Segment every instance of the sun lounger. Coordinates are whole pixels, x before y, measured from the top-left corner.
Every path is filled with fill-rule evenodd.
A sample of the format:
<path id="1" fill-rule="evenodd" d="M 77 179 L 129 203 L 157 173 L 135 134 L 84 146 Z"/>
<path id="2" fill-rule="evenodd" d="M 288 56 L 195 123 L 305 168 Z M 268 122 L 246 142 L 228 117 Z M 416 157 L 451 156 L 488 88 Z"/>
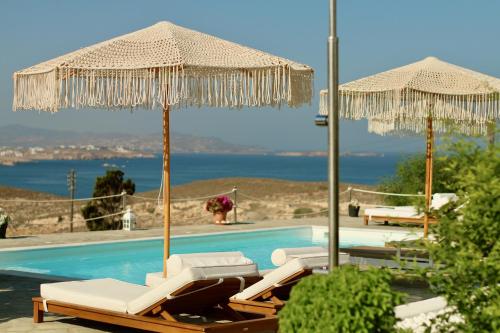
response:
<path id="1" fill-rule="evenodd" d="M 237 311 L 241 311 L 269 316 L 275 315 L 285 304 L 289 297 L 291 289 L 300 281 L 300 279 L 313 273 L 313 270 L 320 269 L 326 269 L 328 265 L 328 252 L 315 253 L 298 255 L 296 257 L 290 257 L 288 262 L 264 275 L 263 279 L 247 288 L 241 292 L 231 297 L 229 306 Z M 349 256 L 343 253 L 340 258 L 340 263 L 344 264 L 349 262 Z"/>
<path id="2" fill-rule="evenodd" d="M 369 221 L 376 222 L 382 222 L 387 223 L 391 222 L 398 223 L 409 223 L 424 224 L 424 213 L 418 211 L 416 207 L 410 206 L 397 206 L 395 207 L 378 207 L 365 209 L 364 216 L 364 224 L 368 225 Z M 431 206 L 431 210 L 436 210 L 440 208 L 451 201 L 457 200 L 457 196 L 453 193 L 437 193 L 433 195 Z M 438 221 L 433 217 L 429 217 L 429 224 L 434 224 Z"/>
<path id="3" fill-rule="evenodd" d="M 43 322 L 44 311 L 154 332 L 256 332 L 277 330 L 277 317 L 266 318 L 238 312 L 227 306 L 229 297 L 241 290 L 250 282 L 255 282 L 258 272 L 254 265 L 254 277 L 237 277 L 239 267 L 232 273 L 228 267 L 221 274 L 217 270 L 202 268 L 187 268 L 155 287 L 142 286 L 112 279 L 101 279 L 41 284 L 41 297 L 33 297 L 34 321 L 38 323 Z M 199 316 L 199 322 L 189 323 L 186 314 Z"/>

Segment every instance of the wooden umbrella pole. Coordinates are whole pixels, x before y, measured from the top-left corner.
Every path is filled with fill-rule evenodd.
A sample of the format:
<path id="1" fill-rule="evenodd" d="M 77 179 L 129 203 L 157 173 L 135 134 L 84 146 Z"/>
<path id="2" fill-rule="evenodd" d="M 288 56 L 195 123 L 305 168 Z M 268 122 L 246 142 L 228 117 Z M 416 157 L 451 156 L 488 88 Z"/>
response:
<path id="1" fill-rule="evenodd" d="M 487 123 L 487 131 L 488 143 L 490 148 L 495 146 L 495 140 L 496 126 L 496 122 L 497 121 L 493 120 Z"/>
<path id="2" fill-rule="evenodd" d="M 166 278 L 167 273 L 166 266 L 166 262 L 170 254 L 170 138 L 169 109 L 169 105 L 165 103 L 163 110 L 163 211 L 164 233 L 164 242 L 163 265 L 163 278 Z"/>
<path id="3" fill-rule="evenodd" d="M 429 212 L 431 204 L 432 196 L 432 171 L 433 165 L 432 161 L 433 155 L 433 134 L 432 117 L 428 115 L 427 122 L 427 134 L 426 157 L 426 169 L 425 192 L 425 202 L 424 225 L 424 238 L 427 238 L 428 234 L 429 218 Z"/>

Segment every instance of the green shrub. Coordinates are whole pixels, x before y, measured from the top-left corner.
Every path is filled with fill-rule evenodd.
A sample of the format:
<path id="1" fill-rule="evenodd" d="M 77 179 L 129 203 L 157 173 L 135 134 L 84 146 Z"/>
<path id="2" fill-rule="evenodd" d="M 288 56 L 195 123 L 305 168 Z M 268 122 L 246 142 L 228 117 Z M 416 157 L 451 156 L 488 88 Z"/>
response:
<path id="1" fill-rule="evenodd" d="M 432 230 L 436 241 L 426 244 L 435 264 L 433 268 L 422 272 L 423 276 L 427 277 L 434 292 L 444 296 L 455 311 L 441 317 L 442 325 L 434 325 L 433 331 L 448 332 L 500 332 L 500 164 L 500 150 L 498 146 L 488 149 L 484 149 L 474 143 L 458 142 L 450 145 L 446 171 L 450 175 L 449 184 L 459 197 L 459 201 L 452 205 L 445 206 L 439 213 L 439 222 Z M 449 322 L 448 318 L 452 314 L 459 314 L 464 320 L 460 323 Z"/>
<path id="2" fill-rule="evenodd" d="M 426 161 L 425 154 L 415 154 L 407 157 L 397 164 L 395 175 L 384 179 L 377 189 L 382 192 L 415 194 L 419 192 L 424 193 L 425 189 L 425 183 Z M 443 193 L 450 192 L 449 175 L 443 171 L 447 162 L 438 156 L 433 161 L 433 193 Z M 385 203 L 391 205 L 414 205 L 423 207 L 424 203 L 424 199 L 422 198 L 387 196 L 384 199 Z"/>
<path id="3" fill-rule="evenodd" d="M 279 319 L 280 331 L 288 333 L 301 332 L 319 332 L 323 333 L 352 332 L 362 333 L 367 332 L 395 332 L 396 319 L 394 313 L 394 307 L 402 302 L 402 294 L 392 291 L 390 285 L 391 275 L 388 271 L 380 269 L 371 269 L 363 271 L 351 266 L 343 266 L 326 275 L 316 274 L 303 279 L 293 288 L 288 304 L 279 312 Z"/>
<path id="4" fill-rule="evenodd" d="M 314 211 L 310 208 L 306 208 L 302 207 L 294 210 L 293 215 L 294 213 L 294 218 L 301 218 L 305 216 L 303 215 L 310 214 Z"/>

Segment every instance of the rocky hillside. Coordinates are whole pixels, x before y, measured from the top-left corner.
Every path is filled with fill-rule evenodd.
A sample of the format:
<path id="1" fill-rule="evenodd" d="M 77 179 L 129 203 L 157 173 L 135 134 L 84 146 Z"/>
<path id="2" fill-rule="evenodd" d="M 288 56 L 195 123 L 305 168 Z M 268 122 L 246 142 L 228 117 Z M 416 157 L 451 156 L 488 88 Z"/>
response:
<path id="1" fill-rule="evenodd" d="M 327 208 L 327 197 L 328 193 L 326 183 L 318 182 L 300 182 L 269 179 L 241 178 L 224 178 L 212 180 L 199 181 L 184 185 L 174 187 L 172 195 L 172 223 L 177 225 L 190 224 L 204 224 L 211 223 L 212 219 L 211 214 L 204 210 L 205 199 L 195 199 L 229 191 L 234 187 L 238 187 L 237 202 L 238 222 L 272 219 L 288 219 L 305 217 L 326 216 Z M 48 200 L 67 199 L 49 194 L 6 187 L 0 187 L 0 206 L 11 215 L 13 222 L 9 227 L 8 232 L 9 236 L 44 233 L 65 232 L 69 230 L 69 216 L 70 204 L 66 202 L 46 202 L 34 203 L 29 200 Z M 162 225 L 162 209 L 157 202 L 158 190 L 144 193 L 139 193 L 134 197 L 128 197 L 127 202 L 138 217 L 138 226 L 143 228 L 158 227 Z M 83 231 L 87 229 L 79 212 L 81 207 L 84 203 L 76 201 L 74 225 L 76 230 Z M 380 204 L 382 197 L 366 194 L 356 194 L 355 198 L 362 204 Z M 346 214 L 349 199 L 347 194 L 343 194 L 341 198 L 341 213 Z M 232 221 L 234 216 L 232 211 L 228 215 L 228 220 Z M 340 191 L 344 191 L 348 185 L 343 183 Z M 355 185 L 359 188 L 372 189 L 368 186 Z M 234 194 L 228 195 L 234 199 Z"/>
<path id="2" fill-rule="evenodd" d="M 19 125 L 0 126 L 0 145 L 10 147 L 55 147 L 61 145 L 74 145 L 79 147 L 89 145 L 108 147 L 114 147 L 118 146 L 137 151 L 143 151 L 162 152 L 162 133 L 144 134 L 116 133 L 103 133 L 81 132 L 42 129 Z M 264 148 L 252 146 L 238 145 L 226 142 L 220 139 L 211 137 L 204 137 L 173 132 L 171 135 L 171 148 L 173 152 L 182 153 L 207 153 L 230 154 L 258 154 L 268 152 Z"/>

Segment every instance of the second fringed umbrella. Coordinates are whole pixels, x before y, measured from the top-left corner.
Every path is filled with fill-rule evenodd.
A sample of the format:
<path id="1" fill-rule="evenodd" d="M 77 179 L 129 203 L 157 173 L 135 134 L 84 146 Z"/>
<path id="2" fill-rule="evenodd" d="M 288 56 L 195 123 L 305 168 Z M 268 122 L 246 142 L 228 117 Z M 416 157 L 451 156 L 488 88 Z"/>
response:
<path id="1" fill-rule="evenodd" d="M 427 136 L 426 159 L 425 200 L 426 208 L 424 222 L 424 237 L 428 232 L 428 215 L 431 203 L 432 183 L 433 121 L 440 132 L 444 131 L 471 135 L 484 134 L 488 125 L 495 122 L 500 116 L 500 83 L 499 79 L 444 62 L 434 57 L 429 57 L 415 63 L 343 84 L 339 88 L 339 103 L 341 117 L 350 119 L 368 118 L 370 130 L 379 134 L 394 133 L 404 134 L 409 131 L 418 133 L 425 132 Z M 325 115 L 327 90 L 320 93 L 320 114 Z"/>
<path id="2" fill-rule="evenodd" d="M 310 67 L 286 59 L 166 22 L 159 22 L 153 26 L 78 50 L 14 73 L 13 77 L 14 85 L 13 110 L 34 109 L 56 113 L 60 108 L 80 108 L 89 107 L 115 109 L 148 108 L 162 107 L 163 111 L 164 175 L 163 199 L 164 221 L 164 248 L 163 273 L 166 277 L 166 260 L 169 256 L 170 222 L 170 174 L 169 109 L 184 106 L 203 106 L 231 108 L 287 105 L 297 107 L 311 101 L 313 72 Z"/>

